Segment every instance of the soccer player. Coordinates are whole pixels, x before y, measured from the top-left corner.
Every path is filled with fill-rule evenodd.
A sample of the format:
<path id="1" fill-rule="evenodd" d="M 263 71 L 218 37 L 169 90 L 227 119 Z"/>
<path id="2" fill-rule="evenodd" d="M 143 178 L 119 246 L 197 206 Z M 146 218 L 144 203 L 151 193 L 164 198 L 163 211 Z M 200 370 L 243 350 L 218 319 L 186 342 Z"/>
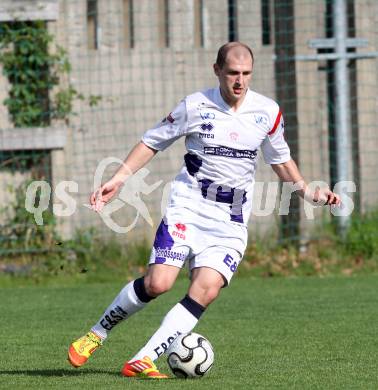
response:
<path id="1" fill-rule="evenodd" d="M 295 163 L 291 158 L 289 148 L 284 138 L 284 123 L 278 103 L 249 89 L 254 60 L 252 50 L 241 42 L 229 42 L 219 49 L 214 71 L 219 80 L 219 87 L 195 93 L 184 98 L 166 118 L 144 134 L 141 141 L 132 150 L 115 175 L 92 194 L 90 201 L 94 210 L 99 211 L 117 192 L 128 177 L 147 164 L 158 151 L 162 151 L 184 135 L 187 152 L 184 157 L 183 167 L 173 182 L 166 214 L 157 230 L 146 275 L 127 284 L 88 333 L 71 344 L 68 354 L 69 362 L 76 367 L 82 366 L 107 337 L 115 326 L 146 306 L 151 301 L 171 288 L 185 262 L 189 262 L 190 274 L 190 283 L 187 294 L 167 313 L 160 326 L 141 350 L 124 365 L 122 372 L 125 377 L 166 378 L 155 366 L 154 361 L 161 356 L 177 335 L 189 332 L 193 329 L 206 309 L 217 297 L 221 289 L 228 285 L 242 258 L 247 244 L 247 223 L 252 205 L 252 191 L 257 161 L 257 152 L 260 147 L 266 163 L 270 164 L 275 172 L 282 181 L 296 183 L 299 195 L 305 197 L 307 187 Z M 340 204 L 340 197 L 326 188 L 309 195 L 311 199 L 332 205 Z"/>

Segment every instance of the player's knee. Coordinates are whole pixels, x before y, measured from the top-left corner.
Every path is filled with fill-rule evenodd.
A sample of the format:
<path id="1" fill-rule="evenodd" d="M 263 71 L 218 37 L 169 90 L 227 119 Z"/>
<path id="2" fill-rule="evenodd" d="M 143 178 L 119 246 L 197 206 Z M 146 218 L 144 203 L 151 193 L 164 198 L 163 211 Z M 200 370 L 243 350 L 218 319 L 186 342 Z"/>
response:
<path id="1" fill-rule="evenodd" d="M 204 299 L 206 302 L 206 306 L 213 302 L 218 296 L 220 291 L 220 289 L 219 288 L 214 286 L 214 287 L 209 288 L 205 291 L 204 295 Z"/>
<path id="2" fill-rule="evenodd" d="M 151 278 L 146 278 L 145 281 L 145 286 L 147 294 L 151 296 L 156 297 L 170 290 L 172 286 L 172 284 L 170 281 L 166 280 Z"/>
<path id="3" fill-rule="evenodd" d="M 221 289 L 215 286 L 214 286 L 203 288 L 199 288 L 195 286 L 191 286 L 189 290 L 189 296 L 197 302 L 203 306 L 206 307 L 212 303 L 218 296 Z"/>

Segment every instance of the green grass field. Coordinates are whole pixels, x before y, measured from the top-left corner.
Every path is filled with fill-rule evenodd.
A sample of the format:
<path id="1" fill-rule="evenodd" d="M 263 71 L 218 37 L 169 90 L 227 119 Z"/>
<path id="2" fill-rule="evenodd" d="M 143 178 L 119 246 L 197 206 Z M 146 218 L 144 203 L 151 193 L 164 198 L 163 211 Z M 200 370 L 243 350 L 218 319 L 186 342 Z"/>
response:
<path id="1" fill-rule="evenodd" d="M 187 282 L 181 279 L 173 291 L 155 301 L 144 310 L 116 328 L 104 347 L 98 351 L 84 368 L 77 370 L 70 367 L 66 360 L 66 350 L 71 341 L 84 333 L 97 319 L 107 305 L 122 286 L 118 283 L 63 287 L 9 287 L 0 289 L 1 312 L 0 331 L 1 340 L 0 389 L 29 388 L 168 389 L 269 389 L 273 388 L 298 389 L 378 389 L 378 275 L 352 277 L 250 279 L 246 277 L 234 278 L 230 288 L 224 290 L 220 298 L 205 314 L 196 330 L 209 338 L 215 350 L 215 365 L 208 376 L 199 380 L 140 381 L 121 377 L 118 373 L 124 362 L 134 354 L 159 324 L 163 315 L 184 293 Z M 164 357 L 158 364 L 162 370 L 168 370 Z"/>

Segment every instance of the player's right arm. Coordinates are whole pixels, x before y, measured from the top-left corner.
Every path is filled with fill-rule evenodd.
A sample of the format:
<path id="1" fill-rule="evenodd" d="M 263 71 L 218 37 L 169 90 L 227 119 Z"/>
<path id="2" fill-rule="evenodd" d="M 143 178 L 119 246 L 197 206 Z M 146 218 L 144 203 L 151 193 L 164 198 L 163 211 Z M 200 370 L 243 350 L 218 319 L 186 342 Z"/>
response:
<path id="1" fill-rule="evenodd" d="M 111 179 L 93 192 L 90 198 L 90 203 L 93 209 L 98 212 L 101 211 L 105 204 L 109 202 L 118 191 L 123 183 L 132 175 L 147 164 L 155 155 L 158 151 L 140 142 L 131 150 L 131 151 L 120 167 Z"/>
<path id="2" fill-rule="evenodd" d="M 169 115 L 153 127 L 145 132 L 140 143 L 135 146 L 129 154 L 122 165 L 111 179 L 93 192 L 90 198 L 90 203 L 93 209 L 98 212 L 103 208 L 105 204 L 109 202 L 118 191 L 123 183 L 132 175 L 147 164 L 154 156 L 159 151 L 163 151 L 179 138 L 185 135 L 188 127 L 187 120 L 187 113 L 185 101 L 183 99 Z"/>

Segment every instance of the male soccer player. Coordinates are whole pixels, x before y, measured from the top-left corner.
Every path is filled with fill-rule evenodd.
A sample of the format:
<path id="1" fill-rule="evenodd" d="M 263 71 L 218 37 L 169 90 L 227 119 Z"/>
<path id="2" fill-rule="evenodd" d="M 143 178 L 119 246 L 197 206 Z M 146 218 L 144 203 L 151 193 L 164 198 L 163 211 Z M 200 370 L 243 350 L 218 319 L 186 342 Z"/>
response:
<path id="1" fill-rule="evenodd" d="M 291 158 L 289 148 L 283 137 L 284 124 L 281 112 L 276 102 L 249 89 L 253 66 L 253 53 L 249 47 L 239 42 L 232 42 L 224 45 L 219 49 L 214 71 L 219 80 L 219 87 L 195 93 L 186 97 L 162 122 L 145 132 L 140 143 L 135 146 L 114 176 L 93 193 L 90 200 L 94 210 L 99 211 L 115 195 L 126 178 L 147 164 L 158 151 L 162 151 L 180 137 L 185 136 L 187 153 L 184 157 L 184 165 L 172 184 L 170 198 L 166 213 L 157 231 L 146 275 L 127 284 L 88 333 L 71 344 L 68 355 L 70 363 L 76 367 L 82 366 L 96 349 L 103 343 L 114 326 L 143 308 L 146 304 L 172 287 L 184 263 L 188 260 L 191 273 L 190 284 L 187 295 L 168 312 L 159 328 L 146 344 L 122 369 L 122 374 L 127 377 L 166 378 L 155 366 L 154 361 L 163 353 L 178 334 L 190 332 L 195 326 L 205 310 L 216 298 L 222 288 L 228 285 L 243 256 L 247 241 L 247 222 L 251 211 L 252 191 L 257 160 L 257 152 L 260 147 L 266 163 L 270 164 L 282 181 L 297 183 L 300 187 L 299 194 L 303 197 L 306 191 L 306 185 L 295 163 Z M 310 196 L 314 200 L 336 205 L 340 203 L 340 197 L 329 190 L 320 190 Z"/>

